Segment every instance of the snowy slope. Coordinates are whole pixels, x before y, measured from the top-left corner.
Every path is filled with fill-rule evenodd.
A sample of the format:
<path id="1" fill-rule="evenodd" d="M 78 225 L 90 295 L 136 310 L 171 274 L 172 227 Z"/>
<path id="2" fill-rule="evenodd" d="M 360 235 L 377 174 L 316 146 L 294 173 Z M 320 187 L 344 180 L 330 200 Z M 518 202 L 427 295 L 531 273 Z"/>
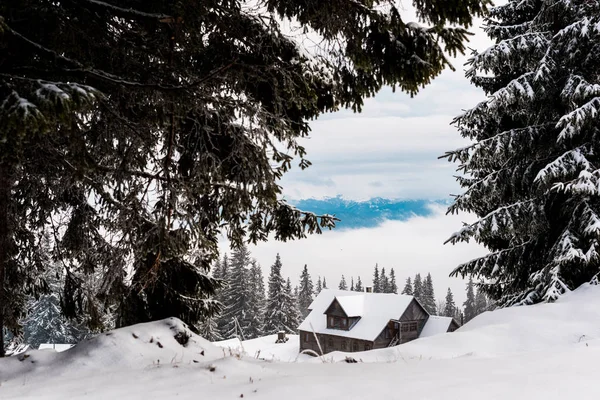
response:
<path id="1" fill-rule="evenodd" d="M 298 354 L 299 348 L 299 335 L 287 335 L 289 340 L 285 343 L 275 343 L 277 339 L 277 334 L 248 340 L 242 342 L 238 339 L 231 339 L 214 343 L 216 345 L 232 351 L 235 354 L 243 354 L 248 357 L 271 361 L 294 362 L 313 358 L 312 357 Z"/>
<path id="2" fill-rule="evenodd" d="M 600 287 L 584 286 L 553 304 L 507 309 L 483 314 L 456 332 L 419 339 L 395 348 L 351 354 L 365 363 L 323 362 L 317 358 L 307 358 L 308 362 L 278 362 L 226 354 L 226 350 L 193 335 L 185 347 L 174 340 L 174 333 L 188 331 L 178 320 L 167 320 L 121 329 L 79 345 L 63 353 L 32 351 L 27 358 L 0 359 L 0 399 L 61 399 L 74 398 L 99 399 L 233 399 L 237 398 L 298 400 L 339 398 L 356 399 L 386 398 L 399 399 L 543 399 L 597 399 L 598 364 L 600 353 Z M 268 338 L 260 338 L 253 344 L 263 352 L 270 343 Z M 342 360 L 346 354 L 334 353 L 326 355 L 328 361 Z"/>

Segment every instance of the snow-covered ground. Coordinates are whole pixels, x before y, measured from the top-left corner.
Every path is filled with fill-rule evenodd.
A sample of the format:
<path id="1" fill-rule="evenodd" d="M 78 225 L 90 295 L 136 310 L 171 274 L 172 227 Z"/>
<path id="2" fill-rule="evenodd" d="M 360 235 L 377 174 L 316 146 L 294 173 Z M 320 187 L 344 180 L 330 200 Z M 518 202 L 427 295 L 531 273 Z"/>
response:
<path id="1" fill-rule="evenodd" d="M 349 354 L 334 353 L 318 358 L 300 357 L 296 363 L 288 355 L 297 343 L 293 335 L 287 344 L 274 344 L 271 336 L 242 343 L 246 355 L 224 345 L 216 346 L 190 333 L 180 321 L 172 319 L 120 329 L 85 342 L 65 352 L 30 351 L 23 355 L 0 360 L 0 399 L 69 399 L 73 398 L 106 399 L 227 399 L 242 398 L 299 400 L 340 398 L 351 399 L 393 398 L 436 399 L 598 399 L 598 361 L 600 354 L 600 287 L 586 285 L 555 303 L 501 310 L 482 314 L 456 332 L 421 339 L 393 348 L 351 354 L 359 363 L 339 362 Z M 187 343 L 180 339 L 189 336 Z M 259 349 L 262 356 L 254 356 Z"/>
<path id="2" fill-rule="evenodd" d="M 270 361 L 293 362 L 305 360 L 314 358 L 311 356 L 298 354 L 299 348 L 299 335 L 287 335 L 289 340 L 284 343 L 276 343 L 277 335 L 270 335 L 264 337 L 247 340 L 242 342 L 238 339 L 230 339 L 215 343 L 214 344 L 230 351 L 235 354 L 242 354 L 245 356 Z"/>

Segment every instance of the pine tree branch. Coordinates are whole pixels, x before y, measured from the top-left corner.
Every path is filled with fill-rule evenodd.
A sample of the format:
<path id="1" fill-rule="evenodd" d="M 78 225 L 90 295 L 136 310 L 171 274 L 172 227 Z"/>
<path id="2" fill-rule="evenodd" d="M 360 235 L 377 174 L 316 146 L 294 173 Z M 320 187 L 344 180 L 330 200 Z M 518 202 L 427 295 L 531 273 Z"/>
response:
<path id="1" fill-rule="evenodd" d="M 228 64 L 218 68 L 209 73 L 206 77 L 200 79 L 187 85 L 169 85 L 148 83 L 144 83 L 128 80 L 110 73 L 100 70 L 92 68 L 86 68 L 83 64 L 78 61 L 62 55 L 53 50 L 46 47 L 24 36 L 7 25 L 3 25 L 7 32 L 32 46 L 41 52 L 66 63 L 72 65 L 77 68 L 62 69 L 62 71 L 69 73 L 81 73 L 93 76 L 102 80 L 110 82 L 119 85 L 130 87 L 134 87 L 152 89 L 164 91 L 175 91 L 192 89 L 204 83 L 230 68 L 236 63 L 236 59 Z"/>
<path id="2" fill-rule="evenodd" d="M 124 8 L 113 5 L 103 1 L 97 0 L 80 0 L 76 3 L 86 2 L 99 7 L 111 10 L 117 14 L 122 16 L 135 17 L 139 17 L 155 19 L 172 19 L 172 16 L 165 14 L 161 14 L 151 13 L 145 12 L 130 8 Z"/>

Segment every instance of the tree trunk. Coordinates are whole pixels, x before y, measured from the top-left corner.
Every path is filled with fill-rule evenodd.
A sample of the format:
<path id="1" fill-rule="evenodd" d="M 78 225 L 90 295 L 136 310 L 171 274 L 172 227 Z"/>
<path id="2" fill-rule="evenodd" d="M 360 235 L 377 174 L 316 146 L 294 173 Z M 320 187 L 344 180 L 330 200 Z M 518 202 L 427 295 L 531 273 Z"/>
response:
<path id="1" fill-rule="evenodd" d="M 5 164 L 0 162 L 0 357 L 5 357 L 4 329 L 5 325 L 4 321 L 5 317 L 5 310 L 8 300 L 6 295 L 7 291 L 6 284 L 6 265 L 8 260 L 9 230 L 9 214 L 10 188 L 10 178 Z"/>

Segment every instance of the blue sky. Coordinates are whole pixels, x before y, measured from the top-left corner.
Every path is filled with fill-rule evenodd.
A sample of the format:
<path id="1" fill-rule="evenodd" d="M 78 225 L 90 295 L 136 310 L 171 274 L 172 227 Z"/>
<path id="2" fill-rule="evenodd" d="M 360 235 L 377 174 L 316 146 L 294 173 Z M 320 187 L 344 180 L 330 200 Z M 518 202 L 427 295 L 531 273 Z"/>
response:
<path id="1" fill-rule="evenodd" d="M 304 171 L 293 169 L 282 181 L 285 199 L 308 211 L 335 214 L 343 219 L 339 229 L 303 240 L 285 243 L 269 241 L 250 248 L 267 273 L 277 253 L 281 254 L 284 274 L 296 282 L 304 263 L 313 276 L 325 276 L 332 287 L 337 285 L 343 273 L 347 277 L 360 275 L 364 283 L 369 284 L 375 263 L 387 269 L 394 268 L 401 287 L 406 278 L 417 273 L 432 273 L 437 298 L 443 298 L 449 286 L 454 291 L 457 302 L 463 302 L 465 281 L 447 276 L 457 265 L 484 254 L 485 250 L 476 244 L 444 245 L 444 241 L 464 224 L 474 220 L 472 215 L 446 215 L 446 205 L 451 199 L 450 195 L 462 192 L 454 179 L 456 165 L 437 158 L 446 152 L 469 144 L 450 124 L 453 118 L 484 99 L 484 94 L 470 84 L 464 76 L 464 65 L 469 54 L 451 60 L 457 71 L 446 70 L 414 98 L 386 88 L 374 97 L 367 99 L 362 114 L 356 114 L 347 110 L 323 116 L 311 124 L 312 134 L 304 142 L 312 166 Z M 480 28 L 481 20 L 470 30 L 475 33 L 468 47 L 485 50 L 491 43 Z M 415 20 L 410 7 L 406 7 L 405 20 Z"/>

